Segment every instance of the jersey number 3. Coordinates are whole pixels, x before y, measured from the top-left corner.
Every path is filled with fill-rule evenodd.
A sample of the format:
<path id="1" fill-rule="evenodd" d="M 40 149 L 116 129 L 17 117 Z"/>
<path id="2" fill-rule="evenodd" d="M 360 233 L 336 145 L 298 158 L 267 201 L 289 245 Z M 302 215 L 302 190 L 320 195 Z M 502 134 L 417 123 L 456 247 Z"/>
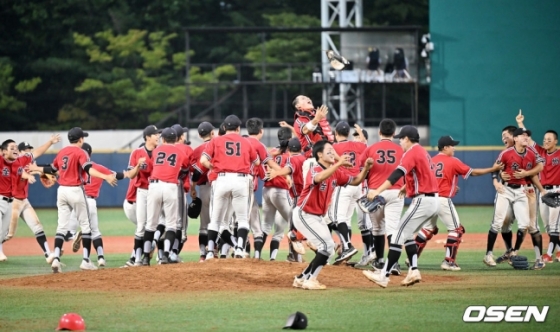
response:
<path id="1" fill-rule="evenodd" d="M 164 161 L 167 160 L 171 166 L 175 167 L 177 160 L 177 155 L 173 153 L 168 156 L 167 156 L 165 152 L 158 152 L 157 158 L 156 159 L 155 164 L 160 165 L 164 164 Z"/>
<path id="2" fill-rule="evenodd" d="M 233 142 L 229 141 L 225 143 L 226 151 L 226 155 L 231 156 L 235 155 L 236 156 L 241 156 L 240 149 L 241 149 L 241 145 L 240 142 Z"/>

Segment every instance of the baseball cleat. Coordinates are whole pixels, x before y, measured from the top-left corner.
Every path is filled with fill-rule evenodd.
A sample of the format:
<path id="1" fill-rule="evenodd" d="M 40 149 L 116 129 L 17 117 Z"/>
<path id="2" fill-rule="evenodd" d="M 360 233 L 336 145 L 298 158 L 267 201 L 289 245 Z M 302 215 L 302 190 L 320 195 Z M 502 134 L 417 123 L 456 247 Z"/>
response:
<path id="1" fill-rule="evenodd" d="M 176 252 L 170 252 L 168 261 L 172 264 L 175 263 L 179 263 L 180 261 L 180 259 Z"/>
<path id="2" fill-rule="evenodd" d="M 461 269 L 455 262 L 444 260 L 441 265 L 441 269 L 443 270 L 450 271 L 460 271 Z"/>
<path id="3" fill-rule="evenodd" d="M 362 255 L 359 261 L 355 263 L 354 267 L 357 268 L 364 268 L 368 266 L 370 261 L 370 256 L 368 255 Z"/>
<path id="4" fill-rule="evenodd" d="M 546 266 L 542 259 L 538 259 L 540 260 L 536 260 L 532 269 L 535 270 L 541 270 Z"/>
<path id="5" fill-rule="evenodd" d="M 0 262 L 5 261 L 7 261 L 8 258 L 7 257 L 3 252 L 0 252 Z"/>
<path id="6" fill-rule="evenodd" d="M 299 278 L 296 276 L 295 275 L 294 280 L 292 286 L 295 288 L 302 288 L 302 286 L 305 281 L 305 279 L 303 278 Z"/>
<path id="7" fill-rule="evenodd" d="M 245 258 L 245 253 L 242 249 L 238 248 L 235 250 L 234 257 L 235 258 L 240 259 Z"/>
<path id="8" fill-rule="evenodd" d="M 545 263 L 552 263 L 553 261 L 552 257 L 551 256 L 547 254 L 543 254 L 542 257 L 542 261 Z"/>
<path id="9" fill-rule="evenodd" d="M 163 265 L 168 264 L 170 263 L 169 258 L 168 256 L 164 255 L 162 255 L 164 256 L 160 259 L 159 264 Z"/>
<path id="10" fill-rule="evenodd" d="M 510 256 L 512 255 L 512 251 L 506 251 L 503 255 L 499 256 L 495 261 L 496 264 L 501 264 L 505 262 L 509 262 L 510 260 Z"/>
<path id="11" fill-rule="evenodd" d="M 54 253 L 50 253 L 46 258 L 46 262 L 49 264 L 53 264 L 52 263 L 55 259 L 55 255 Z"/>
<path id="12" fill-rule="evenodd" d="M 390 272 L 392 275 L 399 276 L 401 275 L 401 269 L 399 264 L 397 263 L 395 263 L 391 269 Z"/>
<path id="13" fill-rule="evenodd" d="M 383 270 L 385 263 L 383 259 L 383 258 L 375 260 L 371 263 L 372 268 L 377 271 L 379 271 Z"/>
<path id="14" fill-rule="evenodd" d="M 56 259 L 52 262 L 51 266 L 53 273 L 61 273 L 61 264 L 59 260 L 57 259 Z"/>
<path id="15" fill-rule="evenodd" d="M 205 262 L 206 261 L 216 258 L 214 257 L 214 253 L 213 251 L 209 251 L 206 256 L 205 258 Z"/>
<path id="16" fill-rule="evenodd" d="M 348 249 L 342 251 L 338 257 L 335 260 L 333 264 L 333 265 L 337 265 L 350 259 L 358 252 L 350 243 Z"/>
<path id="17" fill-rule="evenodd" d="M 73 240 L 72 247 L 73 252 L 78 252 L 81 246 L 82 235 L 82 231 L 80 229 L 74 236 Z"/>
<path id="18" fill-rule="evenodd" d="M 199 263 L 203 263 L 206 259 L 206 256 L 200 256 L 199 261 Z"/>
<path id="19" fill-rule="evenodd" d="M 150 259 L 149 255 L 147 255 L 145 254 L 142 259 L 141 264 L 143 266 L 150 266 Z"/>
<path id="20" fill-rule="evenodd" d="M 421 277 L 420 273 L 418 269 L 412 270 L 413 269 L 409 269 L 409 271 L 407 275 L 403 281 L 402 280 L 401 285 L 406 286 L 411 286 L 421 281 Z"/>
<path id="21" fill-rule="evenodd" d="M 83 270 L 97 270 L 97 267 L 90 262 L 86 262 L 85 260 L 82 260 L 82 263 L 80 265 L 80 269 Z"/>
<path id="22" fill-rule="evenodd" d="M 560 252 L 557 252 L 554 260 L 556 262 L 560 262 Z"/>
<path id="23" fill-rule="evenodd" d="M 317 277 L 310 277 L 310 278 L 304 281 L 303 280 L 302 287 L 303 289 L 312 290 L 323 290 L 327 288 L 327 287 L 319 282 L 316 278 Z"/>
<path id="24" fill-rule="evenodd" d="M 99 258 L 97 264 L 98 262 L 98 267 L 104 267 L 106 266 L 106 262 L 104 258 Z"/>
<path id="25" fill-rule="evenodd" d="M 390 280 L 387 276 L 383 275 L 380 271 L 374 271 L 364 270 L 363 273 L 364 274 L 366 278 L 380 286 L 384 288 L 386 288 Z"/>
<path id="26" fill-rule="evenodd" d="M 494 267 L 496 266 L 496 262 L 492 254 L 488 254 L 484 257 L 483 261 L 486 265 L 490 267 Z M 508 257 L 509 259 L 509 256 Z"/>

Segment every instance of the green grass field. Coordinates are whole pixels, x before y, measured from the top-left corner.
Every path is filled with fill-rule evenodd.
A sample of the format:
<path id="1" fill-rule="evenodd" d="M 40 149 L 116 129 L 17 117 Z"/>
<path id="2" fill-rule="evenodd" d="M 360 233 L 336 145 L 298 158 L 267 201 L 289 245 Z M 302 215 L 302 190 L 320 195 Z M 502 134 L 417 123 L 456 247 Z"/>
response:
<path id="1" fill-rule="evenodd" d="M 313 331 L 448 331 L 553 331 L 560 323 L 560 300 L 556 292 L 560 284 L 560 263 L 550 264 L 542 271 L 515 271 L 506 264 L 490 269 L 481 262 L 485 249 L 464 250 L 459 253 L 462 271 L 453 273 L 440 270 L 442 250 L 427 250 L 420 260 L 419 265 L 424 280 L 445 276 L 459 277 L 457 282 L 421 283 L 409 288 L 397 287 L 381 288 L 372 283 L 367 287 L 341 289 L 328 280 L 319 278 L 330 287 L 325 291 L 307 291 L 289 288 L 266 291 L 240 291 L 236 289 L 217 292 L 203 289 L 180 293 L 170 288 L 168 292 L 158 293 L 123 291 L 105 292 L 94 289 L 72 290 L 57 290 L 28 287 L 10 287 L 2 285 L 1 281 L 10 278 L 50 273 L 50 268 L 41 256 L 27 257 L 12 257 L 0 266 L 0 331 L 52 331 L 63 313 L 76 311 L 84 317 L 88 330 L 103 331 L 276 331 L 281 329 L 288 315 L 296 311 L 303 311 L 309 319 L 308 330 Z M 545 323 L 463 323 L 462 319 L 465 308 L 470 305 L 524 305 L 551 306 Z M 490 207 L 460 207 L 458 212 L 469 233 L 487 233 L 492 211 Z M 124 217 L 120 209 L 100 210 L 101 229 L 105 235 L 130 235 L 134 228 Z M 56 212 L 42 209 L 39 213 L 48 235 L 53 235 L 56 221 Z M 63 260 L 67 265 L 63 272 L 75 270 L 79 264 L 80 256 L 68 256 Z M 108 268 L 115 268 L 128 258 L 126 254 L 108 256 Z M 198 253 L 182 253 L 183 261 L 196 261 Z M 17 236 L 31 236 L 25 225 L 21 224 Z M 192 222 L 188 233 L 195 236 L 198 225 Z M 150 278 L 149 267 L 130 273 L 145 273 L 146 278 Z M 521 253 L 534 259 L 532 251 L 526 250 Z M 189 274 L 185 274 L 183 282 L 189 283 Z M 282 252 L 278 257 L 285 257 L 286 253 Z M 340 268 L 340 273 L 344 273 L 346 268 Z M 88 273 L 83 273 L 85 281 Z"/>

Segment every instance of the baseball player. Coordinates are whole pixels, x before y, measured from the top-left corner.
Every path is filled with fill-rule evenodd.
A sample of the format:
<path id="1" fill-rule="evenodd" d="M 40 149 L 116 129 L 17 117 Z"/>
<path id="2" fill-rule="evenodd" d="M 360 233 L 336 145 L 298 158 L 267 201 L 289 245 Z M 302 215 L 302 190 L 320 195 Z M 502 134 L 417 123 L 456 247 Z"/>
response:
<path id="1" fill-rule="evenodd" d="M 537 174 L 543 169 L 543 159 L 531 149 L 527 149 L 528 143 L 527 131 L 523 128 L 517 128 L 513 135 L 515 143 L 513 147 L 507 149 L 498 156 L 497 163 L 503 163 L 503 172 L 508 173 L 511 178 L 505 185 L 503 192 L 498 192 L 495 205 L 494 219 L 488 234 L 487 252 L 483 260 L 486 265 L 491 266 L 496 265 L 492 252 L 496 239 L 498 230 L 500 231 L 506 218 L 512 211 L 518 222 L 518 229 L 516 242 L 511 255 L 515 255 L 521 246 L 526 232 L 530 225 L 529 205 L 526 193 L 527 178 L 529 177 L 533 183 L 540 185 Z M 541 269 L 545 266 L 540 257 L 535 263 L 534 269 Z"/>
<path id="2" fill-rule="evenodd" d="M 103 246 L 102 235 L 99 229 L 99 225 L 96 200 L 99 196 L 100 189 L 103 183 L 102 179 L 94 177 L 88 175 L 84 185 L 84 189 L 86 196 L 87 210 L 91 231 L 92 244 L 98 255 L 98 267 L 106 267 L 106 262 L 104 256 L 104 251 Z M 92 168 L 103 174 L 109 175 L 114 174 L 118 181 L 129 177 L 129 172 L 114 172 L 99 164 L 91 161 Z M 76 232 L 79 226 L 75 211 L 72 211 L 70 219 L 70 230 Z M 92 148 L 89 144 L 84 142 L 82 148 L 88 155 L 91 159 Z M 77 246 L 73 246 L 73 251 L 76 252 L 80 249 L 78 244 Z M 136 169 L 134 173 L 138 173 Z"/>
<path id="3" fill-rule="evenodd" d="M 74 127 L 68 133 L 68 137 L 70 144 L 59 151 L 51 165 L 52 166 L 40 167 L 32 165 L 29 167 L 30 171 L 38 171 L 51 174 L 58 173 L 58 180 L 59 186 L 57 194 L 58 223 L 55 240 L 54 251 L 55 256 L 51 264 L 53 273 L 57 273 L 61 272 L 60 256 L 64 241 L 64 236 L 69 229 L 71 212 L 75 211 L 82 233 L 83 257 L 80 267 L 83 270 L 93 270 L 98 269 L 90 262 L 89 255 L 90 257 L 92 235 L 87 210 L 87 205 L 83 185 L 88 175 L 102 179 L 106 181 L 112 186 L 116 185 L 117 180 L 115 174 L 106 175 L 93 168 L 88 156 L 86 152 L 81 148 L 84 142 L 84 138 L 89 134 L 78 127 Z"/>
<path id="4" fill-rule="evenodd" d="M 341 165 L 349 168 L 352 164 L 348 155 L 343 156 L 335 163 L 335 152 L 333 147 L 328 141 L 319 141 L 313 145 L 313 155 L 318 163 L 308 172 L 301 198 L 293 212 L 293 221 L 296 228 L 310 241 L 317 247 L 315 257 L 303 272 L 294 278 L 293 287 L 314 290 L 326 289 L 326 286 L 320 283 L 317 278 L 323 266 L 327 264 L 329 257 L 334 254 L 334 242 L 328 227 L 322 220 L 327 211 L 332 195 L 335 186 L 344 186 L 349 185 L 360 186 L 373 162 L 371 158 L 367 160 L 361 172 L 355 177 L 340 169 Z"/>
<path id="5" fill-rule="evenodd" d="M 18 219 L 21 214 L 25 221 L 34 233 L 38 242 L 48 261 L 52 256 L 48 246 L 46 238 L 42 226 L 27 199 L 27 189 L 28 181 L 34 181 L 34 178 L 25 171 L 25 167 L 43 154 L 54 144 L 60 141 L 60 135 L 53 135 L 47 142 L 32 152 L 20 153 L 14 140 L 9 139 L 4 141 L 1 146 L 3 156 L 0 159 L 0 167 L 2 171 L 0 179 L 0 261 L 6 261 L 7 258 L 3 252 L 3 247 L 2 243 L 14 236 Z M 17 215 L 14 222 L 14 210 Z"/>
<path id="6" fill-rule="evenodd" d="M 143 132 L 143 136 L 145 143 L 143 147 L 135 149 L 131 154 L 129 161 L 129 170 L 133 169 L 140 164 L 138 173 L 136 177 L 135 185 L 136 189 L 136 210 L 137 226 L 134 240 L 135 262 L 135 266 L 142 266 L 143 239 L 147 218 L 147 198 L 149 182 L 149 178 L 151 174 L 153 165 L 153 150 L 157 147 L 161 131 L 155 125 L 148 125 Z M 154 235 L 154 239 L 157 243 L 158 236 Z M 143 158 L 144 162 L 139 162 Z"/>
<path id="7" fill-rule="evenodd" d="M 250 192 L 253 182 L 251 174 L 253 167 L 261 164 L 257 154 L 248 140 L 240 136 L 240 130 L 241 122 L 237 116 L 229 115 L 224 122 L 226 133 L 222 136 L 215 138 L 208 143 L 201 157 L 200 161 L 203 166 L 212 170 L 217 175 L 217 179 L 212 182 L 212 194 L 211 219 L 208 229 L 208 252 L 205 260 L 214 258 L 213 250 L 218 236 L 220 225 L 227 227 L 227 222 L 225 214 L 229 204 L 233 207 L 238 224 L 238 238 L 235 258 L 243 258 L 246 243 L 249 230 L 248 215 L 250 200 Z"/>
<path id="8" fill-rule="evenodd" d="M 556 148 L 558 141 L 558 133 L 552 129 L 545 132 L 543 140 L 543 146 L 538 145 L 529 137 L 529 146 L 536 150 L 539 155 L 543 157 L 545 161 L 543 171 L 539 174 L 541 183 L 545 191 L 556 191 L 560 189 L 560 155 L 560 151 Z M 560 212 L 560 208 L 552 208 L 544 204 L 538 204 L 538 199 L 535 200 L 540 209 L 540 214 L 550 239 L 547 253 L 542 256 L 543 263 L 553 263 L 552 256 L 555 248 L 560 245 L 559 235 L 560 229 L 560 220 L 559 216 Z M 524 128 L 524 117 L 520 111 L 516 119 L 519 126 Z M 560 254 L 558 251 L 556 255 L 556 260 L 560 262 Z M 532 196 L 528 195 L 529 199 Z M 535 240 L 532 241 L 535 245 Z M 533 238 L 533 234 L 530 232 Z"/>
<path id="9" fill-rule="evenodd" d="M 270 261 L 275 260 L 279 249 L 280 243 L 284 236 L 284 231 L 289 225 L 291 219 L 292 205 L 292 201 L 289 191 L 290 186 L 284 177 L 276 177 L 272 179 L 265 179 L 263 191 L 263 209 L 264 225 L 263 223 L 264 238 L 271 234 L 274 225 L 273 236 L 270 243 Z M 269 163 L 275 166 L 268 166 L 278 170 L 286 165 L 287 160 L 290 156 L 286 152 L 292 133 L 289 128 L 280 128 L 278 132 L 279 146 L 279 154 Z M 249 130 L 249 121 L 246 126 Z M 262 136 L 262 130 L 260 136 Z"/>
<path id="10" fill-rule="evenodd" d="M 342 251 L 340 255 L 336 257 L 333 265 L 337 265 L 348 260 L 357 253 L 357 249 L 352 246 L 350 233 L 351 227 L 351 220 L 356 206 L 356 202 L 361 196 L 361 186 L 347 186 L 345 187 L 337 187 L 334 191 L 331 205 L 328 212 L 330 220 L 337 226 L 339 236 L 342 246 Z M 348 138 L 350 131 L 350 126 L 346 121 L 340 121 L 335 128 L 335 137 L 337 142 L 333 144 L 336 153 L 340 156 L 347 155 L 349 162 L 353 165 L 345 169 L 353 178 L 359 174 L 361 165 L 360 157 L 367 147 L 367 145 L 361 142 L 349 141 Z"/>
<path id="11" fill-rule="evenodd" d="M 418 256 L 419 258 L 428 241 L 437 233 L 438 229 L 436 224 L 438 217 L 443 222 L 449 232 L 445 246 L 446 250 L 446 254 L 441 266 L 442 270 L 457 271 L 461 269 L 456 262 L 456 258 L 462 235 L 466 232 L 460 221 L 452 200 L 458 190 L 457 184 L 459 175 L 466 179 L 470 176 L 478 176 L 488 174 L 501 169 L 501 165 L 497 164 L 490 168 L 478 169 L 473 169 L 454 157 L 455 147 L 460 142 L 455 140 L 450 136 L 442 136 L 438 141 L 438 146 L 439 154 L 433 157 L 432 161 L 435 166 L 435 174 L 438 182 L 439 192 L 439 209 L 438 214 L 431 219 L 430 222 L 419 231 L 415 240 L 418 247 Z"/>
<path id="12" fill-rule="evenodd" d="M 171 128 L 167 128 L 162 131 L 161 136 L 163 140 L 163 145 L 159 146 L 153 151 L 152 166 L 152 171 L 149 182 L 150 182 L 147 199 L 147 220 L 144 238 L 142 265 L 146 266 L 150 264 L 150 254 L 152 251 L 152 244 L 157 225 L 162 211 L 165 218 L 165 235 L 163 255 L 160 261 L 161 264 L 175 263 L 178 261 L 169 261 L 170 251 L 174 242 L 176 235 L 179 208 L 178 206 L 178 180 L 180 172 L 189 168 L 189 156 L 187 156 L 175 145 L 178 136 L 175 130 Z"/>
<path id="13" fill-rule="evenodd" d="M 294 119 L 294 129 L 304 152 L 310 150 L 315 142 L 326 140 L 332 142 L 335 140 L 327 120 L 328 108 L 324 105 L 320 106 L 316 111 L 310 98 L 299 94 L 293 101 L 292 104 L 295 110 Z M 305 164 L 303 170 L 304 180 L 306 179 L 306 175 L 313 162 L 313 158 L 309 158 Z"/>
<path id="14" fill-rule="evenodd" d="M 412 199 L 410 206 L 400 220 L 393 235 L 392 233 L 387 261 L 381 271 L 363 271 L 364 275 L 370 280 L 382 287 L 386 287 L 389 282 L 390 269 L 397 263 L 404 243 L 408 258 L 411 263 L 408 274 L 401 284 L 405 286 L 411 285 L 422 280 L 417 265 L 417 247 L 413 237 L 414 233 L 438 213 L 439 205 L 437 181 L 434 172 L 434 167 L 429 154 L 419 143 L 420 138 L 417 129 L 412 126 L 404 126 L 395 138 L 399 139 L 401 147 L 405 152 L 402 157 L 400 164 L 384 183 L 375 189 L 370 189 L 367 196 L 371 200 L 393 186 L 401 177 L 405 176 L 406 195 Z"/>
<path id="15" fill-rule="evenodd" d="M 200 158 L 208 143 L 212 138 L 213 140 L 215 134 L 213 125 L 208 122 L 201 122 L 198 127 L 198 133 L 203 142 L 201 145 L 194 149 L 192 157 L 190 170 L 192 175 L 192 182 L 198 186 L 198 193 L 196 190 L 196 186 L 193 185 L 190 192 L 193 199 L 199 197 L 202 202 L 202 206 L 199 218 L 200 222 L 199 231 L 199 243 L 200 257 L 199 262 L 203 262 L 206 257 L 206 247 L 208 244 L 208 225 L 210 221 L 209 207 L 210 208 L 211 189 L 207 175 L 208 169 L 204 168 L 200 163 Z"/>
<path id="16" fill-rule="evenodd" d="M 385 234 L 387 234 L 387 241 L 391 243 L 392 236 L 396 233 L 404 205 L 404 199 L 398 195 L 404 184 L 404 180 L 400 178 L 390 187 L 381 194 L 384 198 L 386 202 L 384 206 L 369 214 L 372 225 L 371 231 L 373 239 L 371 246 L 375 252 L 369 255 L 368 261 L 373 261 L 374 268 L 382 269 L 384 265 Z M 379 142 L 375 143 L 368 147 L 360 157 L 362 163 L 368 158 L 374 159 L 374 164 L 367 177 L 367 189 L 374 190 L 382 186 L 385 181 L 397 168 L 401 161 L 403 153 L 402 147 L 392 141 L 396 130 L 396 123 L 390 119 L 383 119 L 379 124 Z M 390 267 L 391 274 L 400 275 L 400 267 L 397 261 L 395 266 Z M 367 224 L 360 226 L 361 231 L 367 231 Z"/>

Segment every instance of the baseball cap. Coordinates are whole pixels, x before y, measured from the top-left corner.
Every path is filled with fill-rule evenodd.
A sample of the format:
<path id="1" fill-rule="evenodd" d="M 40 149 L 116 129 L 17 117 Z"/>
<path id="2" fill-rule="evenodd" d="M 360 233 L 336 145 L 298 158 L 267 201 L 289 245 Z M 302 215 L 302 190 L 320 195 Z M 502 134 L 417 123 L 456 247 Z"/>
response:
<path id="1" fill-rule="evenodd" d="M 18 150 L 23 151 L 21 150 L 29 149 L 33 149 L 33 146 L 29 145 L 31 144 L 27 142 L 21 142 L 18 146 Z"/>
<path id="2" fill-rule="evenodd" d="M 239 127 L 240 127 L 242 123 L 240 119 L 235 115 L 230 115 L 226 117 L 224 121 L 225 129 L 228 130 L 234 130 Z"/>
<path id="3" fill-rule="evenodd" d="M 144 129 L 143 134 L 144 139 L 148 136 L 155 135 L 153 134 L 161 133 L 161 129 L 160 131 L 155 125 L 149 125 Z"/>
<path id="4" fill-rule="evenodd" d="M 68 133 L 68 138 L 70 141 L 74 141 L 84 137 L 88 137 L 89 135 L 88 133 L 83 131 L 80 127 L 73 127 Z"/>
<path id="5" fill-rule="evenodd" d="M 301 144 L 298 138 L 293 138 L 289 140 L 288 147 L 289 151 L 294 152 L 298 152 L 302 149 Z"/>
<path id="6" fill-rule="evenodd" d="M 225 127 L 225 123 L 222 123 L 219 128 L 218 131 L 218 135 L 221 136 L 225 135 L 226 131 Z"/>
<path id="7" fill-rule="evenodd" d="M 84 142 L 82 146 L 82 149 L 86 151 L 87 152 L 90 157 L 92 153 L 92 148 L 89 144 Z"/>
<path id="8" fill-rule="evenodd" d="M 459 144 L 460 143 L 459 141 L 455 141 L 451 136 L 442 136 L 438 141 L 438 147 L 439 149 L 443 149 L 446 146 L 455 146 Z"/>
<path id="9" fill-rule="evenodd" d="M 175 130 L 177 137 L 181 137 L 184 133 L 183 127 L 181 125 L 177 124 L 174 125 L 170 128 L 174 130 Z"/>
<path id="10" fill-rule="evenodd" d="M 368 132 L 366 130 L 362 129 L 362 132 L 364 136 L 366 139 L 367 141 L 368 137 Z M 359 136 L 358 132 L 356 130 L 353 134 L 353 136 Z"/>
<path id="11" fill-rule="evenodd" d="M 308 322 L 306 315 L 298 311 L 295 313 L 291 314 L 288 318 L 286 323 L 283 329 L 306 329 Z"/>
<path id="12" fill-rule="evenodd" d="M 529 135 L 529 131 L 525 128 L 518 128 L 514 131 L 513 136 L 514 137 L 518 136 L 520 135 L 525 134 Z"/>
<path id="13" fill-rule="evenodd" d="M 419 140 L 420 138 L 417 128 L 413 126 L 408 125 L 404 126 L 403 126 L 398 134 L 393 137 L 396 138 L 402 138 L 407 137 L 410 139 L 414 139 Z"/>
<path id="14" fill-rule="evenodd" d="M 350 127 L 348 123 L 345 121 L 341 121 L 336 125 L 335 129 L 336 133 L 342 136 L 348 136 L 350 131 Z"/>
<path id="15" fill-rule="evenodd" d="M 198 127 L 198 132 L 200 136 L 204 136 L 203 137 L 208 135 L 215 129 L 211 123 L 205 121 L 205 122 L 200 123 Z"/>
<path id="16" fill-rule="evenodd" d="M 175 141 L 177 138 L 177 132 L 172 128 L 168 128 L 170 127 L 163 129 L 162 134 L 161 132 L 161 137 L 167 141 Z"/>

